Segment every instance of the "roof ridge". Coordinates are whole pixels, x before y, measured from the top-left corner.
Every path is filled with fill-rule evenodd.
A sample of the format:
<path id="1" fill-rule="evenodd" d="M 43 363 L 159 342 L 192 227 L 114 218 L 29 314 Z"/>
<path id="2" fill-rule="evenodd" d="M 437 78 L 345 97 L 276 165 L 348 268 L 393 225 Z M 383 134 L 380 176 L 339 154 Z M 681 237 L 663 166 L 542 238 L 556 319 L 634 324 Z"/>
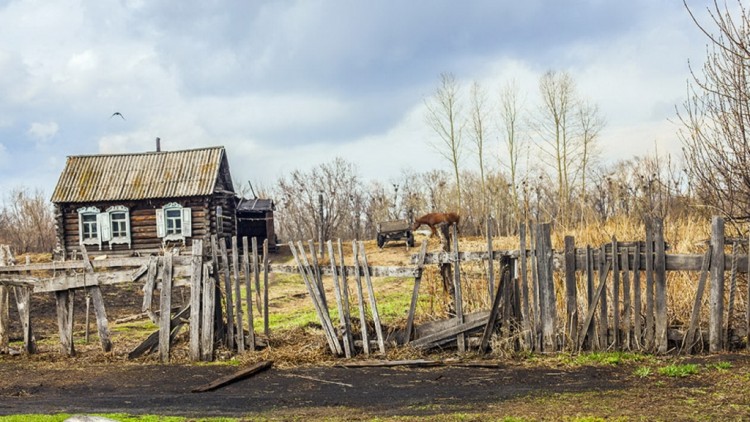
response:
<path id="1" fill-rule="evenodd" d="M 143 155 L 153 155 L 160 154 L 177 153 L 199 151 L 219 149 L 225 149 L 225 146 L 213 146 L 209 147 L 205 147 L 189 149 L 178 150 L 160 151 L 146 151 L 142 152 L 120 153 L 89 154 L 73 155 L 67 155 L 68 158 L 100 157 L 132 156 Z"/>

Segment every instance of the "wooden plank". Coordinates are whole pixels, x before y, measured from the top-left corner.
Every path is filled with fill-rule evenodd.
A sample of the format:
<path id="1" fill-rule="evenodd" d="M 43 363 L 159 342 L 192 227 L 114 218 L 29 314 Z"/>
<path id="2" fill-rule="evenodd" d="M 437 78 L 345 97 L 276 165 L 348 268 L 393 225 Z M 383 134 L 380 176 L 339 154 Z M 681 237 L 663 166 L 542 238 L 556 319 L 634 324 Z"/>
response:
<path id="1" fill-rule="evenodd" d="M 303 243 L 298 240 L 299 253 L 299 257 L 303 264 L 306 271 L 308 281 L 311 295 L 319 308 L 321 317 L 321 323 L 330 339 L 333 347 L 332 351 L 335 356 L 343 355 L 343 350 L 340 344 L 330 316 L 329 310 L 325 304 L 319 289 L 320 284 L 315 279 L 317 275 L 306 256 Z M 310 252 L 314 254 L 314 246 Z"/>
<path id="2" fill-rule="evenodd" d="M 731 347 L 731 337 L 733 333 L 733 326 L 734 308 L 737 284 L 738 255 L 739 243 L 740 242 L 734 241 L 732 247 L 732 252 L 731 267 L 729 289 L 729 296 L 727 306 L 727 314 L 726 330 L 724 333 L 724 343 L 727 349 Z"/>
<path id="3" fill-rule="evenodd" d="M 142 311 L 147 313 L 154 324 L 157 322 L 156 317 L 152 310 L 152 299 L 156 284 L 157 270 L 158 263 L 161 258 L 154 256 L 150 257 L 148 264 L 147 278 L 143 288 L 144 294 L 142 309 Z"/>
<path id="4" fill-rule="evenodd" d="M 580 333 L 580 337 L 578 341 L 578 347 L 579 351 L 582 349 L 585 338 L 584 333 L 589 333 L 589 328 L 592 324 L 593 317 L 598 303 L 603 296 L 606 285 L 606 274 L 609 270 L 610 266 L 610 262 L 608 260 L 600 271 L 605 274 L 603 278 L 600 275 L 600 283 L 594 295 L 586 313 L 583 319 L 583 324 Z"/>
<path id="5" fill-rule="evenodd" d="M 689 325 L 682 343 L 681 350 L 686 353 L 690 353 L 694 345 L 695 332 L 698 326 L 698 322 L 700 315 L 700 309 L 703 302 L 703 297 L 712 255 L 712 246 L 709 245 L 704 258 L 694 301 L 691 314 Z"/>
<path id="6" fill-rule="evenodd" d="M 0 266 L 0 274 L 10 273 L 39 272 L 47 271 L 50 272 L 60 272 L 76 270 L 84 270 L 86 264 L 80 260 L 70 260 L 61 262 L 57 261 L 42 263 L 36 263 L 24 265 L 4 266 Z M 142 267 L 148 264 L 149 257 L 107 257 L 107 259 L 95 259 L 90 262 L 94 269 L 104 269 L 121 268 L 128 269 L 135 273 Z M 186 267 L 189 271 L 191 258 L 190 256 L 174 256 L 174 263 L 175 267 Z M 184 276 L 189 277 L 189 272 Z"/>
<path id="7" fill-rule="evenodd" d="M 235 329 L 234 318 L 234 305 L 233 292 L 230 274 L 229 261 L 225 239 L 221 239 L 219 243 L 219 247 L 224 276 L 224 291 L 226 303 L 227 322 L 226 327 L 226 342 L 229 350 L 235 350 L 235 338 L 234 333 Z"/>
<path id="8" fill-rule="evenodd" d="M 526 340 L 523 342 L 523 346 L 526 350 L 530 348 L 532 344 L 532 329 L 529 294 L 530 294 L 527 275 L 528 271 L 527 264 L 526 235 L 526 225 L 524 221 L 519 224 L 519 244 L 521 268 L 520 270 L 522 298 L 522 315 L 523 321 L 522 325 L 525 336 L 521 336 Z"/>
<path id="9" fill-rule="evenodd" d="M 245 379 L 272 367 L 273 361 L 263 361 L 253 365 L 250 367 L 222 377 L 205 385 L 190 390 L 194 393 L 212 391 L 237 381 Z"/>
<path id="10" fill-rule="evenodd" d="M 652 351 L 654 347 L 655 326 L 654 311 L 654 273 L 653 275 L 654 266 L 653 229 L 651 219 L 646 219 L 646 257 L 645 264 L 646 286 L 645 295 L 645 318 L 646 322 L 645 327 L 645 350 Z"/>
<path id="11" fill-rule="evenodd" d="M 345 332 L 345 322 L 342 298 L 337 271 L 335 258 L 332 241 L 328 239 L 327 244 L 328 252 L 330 259 L 330 264 L 333 275 L 333 287 L 339 319 L 339 330 L 342 334 L 344 354 L 346 358 L 351 358 L 352 354 L 351 345 Z"/>
<path id="12" fill-rule="evenodd" d="M 620 265 L 618 257 L 619 253 L 616 237 L 612 236 L 612 272 L 613 276 L 612 283 L 612 304 L 613 326 L 613 341 L 615 350 L 621 350 L 620 331 Z"/>
<path id="13" fill-rule="evenodd" d="M 73 340 L 74 302 L 74 290 L 55 291 L 56 301 L 56 308 L 58 323 L 59 335 L 61 347 L 61 351 L 64 355 L 71 356 L 75 356 L 75 350 Z"/>
<path id="14" fill-rule="evenodd" d="M 566 323 L 568 327 L 567 338 L 571 339 L 571 348 L 575 347 L 575 341 L 578 337 L 577 329 L 578 323 L 577 291 L 575 265 L 575 238 L 572 236 L 565 236 L 564 241 L 564 248 L 565 264 L 564 268 L 566 293 Z"/>
<path id="15" fill-rule="evenodd" d="M 172 286 L 172 279 L 171 275 L 172 265 L 172 253 L 166 252 L 163 257 L 164 277 L 161 288 L 160 297 L 160 316 L 159 347 L 160 359 L 162 363 L 168 363 L 169 359 L 170 345 L 171 300 Z"/>
<path id="16" fill-rule="evenodd" d="M 654 268 L 655 290 L 655 308 L 656 312 L 655 331 L 655 348 L 658 353 L 666 353 L 668 349 L 668 342 L 667 331 L 668 325 L 666 287 L 666 277 L 663 221 L 659 218 L 654 218 L 654 237 L 655 249 Z"/>
<path id="17" fill-rule="evenodd" d="M 380 351 L 380 353 L 385 354 L 385 340 L 382 329 L 380 318 L 373 286 L 370 274 L 368 270 L 368 266 L 367 259 L 363 242 L 359 241 L 359 251 L 361 255 L 365 280 L 368 292 L 368 296 L 370 304 L 378 344 Z"/>
<path id="18" fill-rule="evenodd" d="M 361 336 L 362 338 L 363 350 L 366 355 L 370 354 L 366 319 L 362 286 L 361 282 L 360 263 L 359 259 L 358 246 L 356 241 L 352 241 L 354 265 L 355 271 L 354 270 L 356 284 L 355 293 L 357 294 L 360 323 Z"/>
<path id="19" fill-rule="evenodd" d="M 455 300 L 455 307 L 457 324 L 461 324 L 464 322 L 463 303 L 463 298 L 460 271 L 460 262 L 458 258 L 459 251 L 458 246 L 457 225 L 453 224 L 451 227 L 451 238 L 453 242 L 453 252 L 455 255 L 455 263 L 453 267 L 454 273 L 453 277 Z M 466 341 L 464 333 L 457 333 L 457 344 L 459 352 L 466 352 Z"/>
<path id="20" fill-rule="evenodd" d="M 204 361 L 212 361 L 214 349 L 214 332 L 215 324 L 214 320 L 215 314 L 216 283 L 215 279 L 209 276 L 209 269 L 208 265 L 203 265 L 203 282 L 202 301 L 203 305 L 202 314 L 201 341 L 201 359 Z"/>
<path id="21" fill-rule="evenodd" d="M 101 291 L 99 286 L 98 279 L 90 260 L 85 246 L 81 244 L 81 253 L 83 257 L 85 273 L 83 278 L 93 286 L 87 289 L 93 301 L 95 313 L 97 321 L 98 334 L 102 348 L 105 352 L 109 352 L 112 348 L 106 312 Z"/>
<path id="22" fill-rule="evenodd" d="M 37 349 L 35 335 L 34 337 L 30 315 L 31 305 L 31 289 L 24 287 L 14 287 L 14 291 L 20 320 L 23 333 L 24 343 L 24 351 L 29 354 L 35 353 Z"/>
<path id="23" fill-rule="evenodd" d="M 256 292 L 256 303 L 258 311 L 260 316 L 263 317 L 262 309 L 263 309 L 262 303 L 261 292 L 260 280 L 259 259 L 258 245 L 257 241 L 257 237 L 253 237 L 251 241 L 252 253 L 252 260 L 253 276 L 255 284 Z"/>
<path id="24" fill-rule="evenodd" d="M 190 304 L 191 310 L 189 320 L 189 334 L 189 356 L 192 361 L 199 361 L 201 357 L 200 349 L 201 307 L 203 263 L 203 240 L 194 238 L 192 248 L 192 270 L 190 294 Z"/>
<path id="25" fill-rule="evenodd" d="M 642 350 L 643 342 L 643 328 L 642 293 L 640 272 L 641 254 L 637 251 L 641 251 L 641 242 L 637 242 L 639 243 L 634 254 L 633 261 L 633 296 L 634 318 L 634 344 L 637 350 Z"/>
<path id="26" fill-rule="evenodd" d="M 264 332 L 267 339 L 270 335 L 269 314 L 269 252 L 268 239 L 264 239 L 263 246 L 263 310 Z"/>
<path id="27" fill-rule="evenodd" d="M 538 226 L 536 243 L 537 255 L 537 269 L 540 292 L 540 312 L 542 327 L 542 350 L 545 352 L 552 352 L 557 350 L 556 333 L 556 301 L 552 269 L 552 256 L 551 233 L 549 224 L 542 224 Z"/>
<path id="28" fill-rule="evenodd" d="M 487 216 L 486 221 L 487 252 L 488 254 L 487 264 L 488 268 L 488 298 L 491 303 L 493 301 L 493 297 L 495 281 L 494 268 L 494 257 L 492 245 L 492 231 L 491 216 Z M 424 257 L 420 260 L 424 263 Z"/>
<path id="29" fill-rule="evenodd" d="M 724 294 L 724 265 L 725 261 L 724 244 L 724 220 L 718 216 L 712 217 L 711 232 L 711 243 L 713 256 L 712 257 L 710 267 L 710 274 L 711 278 L 710 283 L 709 306 L 709 353 L 719 353 L 723 348 L 722 336 L 723 328 Z"/>
<path id="30" fill-rule="evenodd" d="M 642 248 L 639 241 L 639 245 L 636 247 L 636 251 L 633 255 L 633 335 L 633 339 L 637 350 L 643 350 L 643 302 L 641 299 L 641 255 L 639 252 Z"/>
<path id="31" fill-rule="evenodd" d="M 161 328 L 154 332 L 139 345 L 128 354 L 128 359 L 134 359 L 146 354 L 154 352 L 159 345 L 162 334 Z M 171 317 L 170 321 L 169 330 L 166 335 L 168 338 L 170 343 L 173 342 L 181 327 L 185 323 L 184 316 L 189 314 L 191 306 L 188 306 L 179 310 L 174 317 Z"/>
<path id="32" fill-rule="evenodd" d="M 428 239 L 423 239 L 419 255 L 420 257 L 417 266 L 417 275 L 414 280 L 413 292 L 407 317 L 407 323 L 403 342 L 404 344 L 409 343 L 413 335 L 413 325 L 421 281 L 424 265 L 424 258 L 426 254 Z"/>
<path id="33" fill-rule="evenodd" d="M 601 296 L 601 302 L 599 320 L 599 333 L 598 347 L 604 350 L 609 349 L 609 323 L 608 312 L 607 289 L 606 287 L 609 269 L 612 265 L 612 261 L 607 259 L 604 245 L 602 245 L 600 249 L 599 260 L 599 274 L 600 284 L 605 286 Z"/>
<path id="34" fill-rule="evenodd" d="M 594 268 L 594 257 L 592 248 L 587 245 L 586 274 L 586 281 L 587 309 L 591 307 L 595 293 Z M 585 338 L 588 343 L 587 345 L 589 349 L 592 349 L 595 344 L 598 346 L 598 338 L 596 335 L 595 324 L 588 324 L 588 330 L 583 329 L 579 335 L 580 337 L 585 332 Z"/>
<path id="35" fill-rule="evenodd" d="M 496 324 L 498 311 L 502 300 L 502 292 L 507 281 L 505 275 L 507 271 L 509 275 L 509 271 L 502 266 L 500 272 L 501 275 L 496 293 L 494 295 L 490 312 L 485 325 L 479 348 L 480 353 L 485 353 L 488 351 L 489 341 L 494 330 Z"/>
<path id="36" fill-rule="evenodd" d="M 10 286 L 0 286 L 0 354 L 7 354 L 9 351 L 10 327 L 10 311 L 9 298 Z"/>
<path id="37" fill-rule="evenodd" d="M 312 265 L 311 267 L 314 274 L 317 287 L 319 289 L 323 307 L 328 309 L 328 304 L 320 267 L 318 263 L 318 259 L 316 249 L 313 240 L 308 240 Z M 322 255 L 322 249 L 323 241 L 321 237 L 320 241 L 321 253 Z"/>
<path id="38" fill-rule="evenodd" d="M 252 283 L 250 273 L 251 272 L 248 241 L 248 237 L 243 237 L 242 242 L 243 254 L 242 252 L 243 261 L 242 261 L 246 295 L 246 308 L 249 328 L 248 345 L 249 350 L 254 351 L 256 348 L 256 341 L 254 329 L 254 322 L 252 292 Z M 257 259 L 255 262 L 257 272 Z"/>
<path id="39" fill-rule="evenodd" d="M 237 240 L 237 236 L 232 236 L 231 240 L 232 252 L 232 272 L 234 281 L 233 285 L 234 287 L 235 309 L 237 340 L 237 349 L 239 353 L 243 353 L 245 350 L 244 333 L 244 327 L 242 314 L 241 285 L 239 274 L 239 254 Z"/>
<path id="40" fill-rule="evenodd" d="M 410 343 L 411 347 L 426 349 L 433 347 L 437 343 L 443 340 L 455 337 L 460 333 L 465 333 L 486 326 L 488 317 L 474 320 L 470 320 L 462 324 L 453 326 L 443 331 L 416 339 Z"/>
<path id="41" fill-rule="evenodd" d="M 341 279 L 341 285 L 342 299 L 344 306 L 344 318 L 345 320 L 344 325 L 345 332 L 344 334 L 354 354 L 354 342 L 352 332 L 350 305 L 350 301 L 348 284 L 345 264 L 344 260 L 343 245 L 340 237 L 337 241 L 337 248 L 340 264 L 339 270 Z"/>
<path id="42" fill-rule="evenodd" d="M 299 242 L 300 250 L 299 255 L 296 249 L 293 242 L 289 242 L 289 248 L 293 255 L 296 262 L 300 268 L 300 273 L 312 301 L 320 322 L 321 326 L 330 349 L 334 355 L 340 354 L 338 348 L 336 347 L 338 342 L 333 331 L 331 326 L 326 322 L 325 313 L 322 307 L 317 288 L 314 281 L 310 280 L 311 274 L 304 268 L 307 264 L 303 262 L 304 248 L 301 242 Z"/>
<path id="43" fill-rule="evenodd" d="M 631 321 L 632 317 L 631 296 L 631 290 L 629 264 L 629 256 L 630 252 L 629 248 L 625 247 L 621 251 L 623 266 L 623 328 L 623 348 L 626 350 L 631 350 L 632 339 L 631 338 Z"/>

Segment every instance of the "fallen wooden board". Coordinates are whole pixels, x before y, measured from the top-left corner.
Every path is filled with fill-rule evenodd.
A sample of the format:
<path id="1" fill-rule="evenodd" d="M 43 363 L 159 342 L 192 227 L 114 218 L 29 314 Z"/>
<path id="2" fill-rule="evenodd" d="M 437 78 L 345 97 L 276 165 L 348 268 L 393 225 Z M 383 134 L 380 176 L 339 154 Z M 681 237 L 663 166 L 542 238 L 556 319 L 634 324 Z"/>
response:
<path id="1" fill-rule="evenodd" d="M 381 360 L 374 360 L 341 364 L 337 365 L 338 366 L 346 368 L 355 368 L 378 367 L 394 367 L 399 366 L 422 367 L 432 367 L 445 365 L 442 361 L 427 360 L 421 359 L 415 360 L 399 360 L 395 361 Z"/>
<path id="2" fill-rule="evenodd" d="M 262 361 L 250 367 L 220 378 L 203 386 L 190 390 L 194 393 L 211 391 L 240 380 L 247 378 L 271 367 L 274 361 Z"/>

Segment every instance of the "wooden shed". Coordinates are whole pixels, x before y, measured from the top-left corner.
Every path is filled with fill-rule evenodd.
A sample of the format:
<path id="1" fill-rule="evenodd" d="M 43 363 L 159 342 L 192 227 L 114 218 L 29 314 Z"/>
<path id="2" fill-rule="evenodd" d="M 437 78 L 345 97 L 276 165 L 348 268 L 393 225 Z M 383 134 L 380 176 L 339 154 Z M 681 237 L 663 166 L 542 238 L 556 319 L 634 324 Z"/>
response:
<path id="1" fill-rule="evenodd" d="M 63 259 L 70 258 L 82 243 L 92 255 L 138 255 L 159 252 L 166 248 L 190 247 L 194 238 L 209 240 L 212 234 L 226 238 L 236 235 L 235 194 L 224 147 L 211 147 L 191 150 L 122 154 L 69 156 L 51 199 L 54 204 L 57 242 L 56 255 Z"/>
<path id="2" fill-rule="evenodd" d="M 272 199 L 259 199 L 261 198 L 245 199 L 240 198 L 236 208 L 237 219 L 237 227 L 238 236 L 250 239 L 256 237 L 260 245 L 265 239 L 269 239 L 269 247 L 271 251 L 276 250 L 276 238 L 274 228 L 274 218 L 273 214 L 275 207 Z"/>

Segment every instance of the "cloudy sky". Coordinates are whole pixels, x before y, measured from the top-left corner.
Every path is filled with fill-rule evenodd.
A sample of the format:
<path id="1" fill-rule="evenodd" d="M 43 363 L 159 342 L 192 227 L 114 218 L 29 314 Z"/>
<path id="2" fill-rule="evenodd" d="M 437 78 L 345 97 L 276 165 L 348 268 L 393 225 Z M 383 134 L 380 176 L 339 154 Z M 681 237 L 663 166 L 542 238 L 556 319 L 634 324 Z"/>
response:
<path id="1" fill-rule="evenodd" d="M 684 100 L 689 63 L 703 62 L 706 42 L 679 0 L 591 0 L 569 1 L 539 0 L 400 1 L 318 0 L 277 1 L 39 0 L 0 0 L 0 187 L 5 194 L 12 187 L 24 186 L 51 194 L 68 155 L 149 151 L 160 136 L 163 150 L 225 145 L 234 180 L 267 186 L 292 169 L 306 170 L 340 156 L 356 165 L 363 179 L 393 180 L 405 169 L 420 171 L 449 167 L 429 145 L 435 136 L 425 124 L 424 101 L 435 91 L 441 73 L 451 72 L 462 83 L 481 82 L 493 99 L 501 84 L 516 79 L 529 107 L 536 102 L 538 79 L 547 70 L 568 71 L 575 80 L 580 94 L 599 106 L 607 124 L 600 137 L 605 159 L 612 160 L 653 152 L 679 152 L 673 109 Z M 708 1 L 689 1 L 702 16 Z"/>

